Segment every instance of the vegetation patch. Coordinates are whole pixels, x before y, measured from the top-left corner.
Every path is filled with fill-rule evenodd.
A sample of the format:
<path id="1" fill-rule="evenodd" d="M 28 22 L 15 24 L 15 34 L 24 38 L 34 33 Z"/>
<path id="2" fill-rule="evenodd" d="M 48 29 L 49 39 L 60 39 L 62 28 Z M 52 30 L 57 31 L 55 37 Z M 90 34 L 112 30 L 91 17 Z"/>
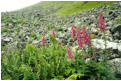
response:
<path id="1" fill-rule="evenodd" d="M 49 10 L 50 10 L 54 11 L 52 13 L 50 12 L 47 13 L 51 14 L 55 14 L 63 16 L 66 15 L 72 15 L 78 13 L 82 11 L 91 10 L 89 9 L 95 8 L 102 5 L 108 5 L 112 3 L 116 3 L 116 1 L 54 1 L 48 2 L 42 1 L 44 2 L 41 2 L 32 6 L 24 8 L 25 9 L 21 9 L 21 11 L 25 11 L 25 12 L 31 9 L 38 8 L 42 8 L 42 12 L 45 13 Z"/>

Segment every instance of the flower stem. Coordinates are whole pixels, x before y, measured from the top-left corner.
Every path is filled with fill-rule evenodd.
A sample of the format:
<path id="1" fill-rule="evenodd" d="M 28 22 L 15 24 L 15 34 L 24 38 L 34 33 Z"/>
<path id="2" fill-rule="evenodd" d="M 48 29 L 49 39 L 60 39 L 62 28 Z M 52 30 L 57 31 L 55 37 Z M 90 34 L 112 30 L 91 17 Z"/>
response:
<path id="1" fill-rule="evenodd" d="M 105 44 L 105 48 L 104 53 L 105 51 L 104 56 L 105 62 L 106 60 L 107 55 L 106 52 L 107 54 L 106 50 L 107 46 L 106 39 L 107 41 L 106 37 L 106 33 L 104 29 L 104 38 Z"/>

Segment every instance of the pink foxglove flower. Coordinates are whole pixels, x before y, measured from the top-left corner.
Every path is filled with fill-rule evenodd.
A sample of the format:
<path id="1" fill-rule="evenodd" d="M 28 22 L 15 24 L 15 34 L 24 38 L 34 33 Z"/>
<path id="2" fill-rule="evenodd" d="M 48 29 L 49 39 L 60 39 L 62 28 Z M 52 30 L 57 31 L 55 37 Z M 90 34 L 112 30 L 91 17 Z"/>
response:
<path id="1" fill-rule="evenodd" d="M 67 45 L 67 54 L 69 59 L 74 59 L 74 56 L 71 54 L 70 49 Z"/>
<path id="2" fill-rule="evenodd" d="M 95 58 L 95 54 L 92 54 L 92 58 L 94 59 Z"/>
<path id="3" fill-rule="evenodd" d="M 71 28 L 72 32 L 72 39 L 75 35 L 75 30 L 73 24 L 72 26 L 72 30 Z"/>
<path id="4" fill-rule="evenodd" d="M 96 49 L 94 49 L 94 52 L 96 52 Z"/>
<path id="5" fill-rule="evenodd" d="M 84 43 L 87 44 L 87 40 L 86 33 L 85 26 L 83 26 L 83 30 L 81 36 L 81 38 L 84 38 Z"/>
<path id="6" fill-rule="evenodd" d="M 85 26 L 83 26 L 83 29 L 81 37 L 84 38 L 86 37 L 86 33 Z"/>
<path id="7" fill-rule="evenodd" d="M 104 29 L 106 28 L 105 23 L 104 19 L 103 21 L 103 16 L 102 11 L 99 15 L 99 25 L 101 33 L 103 30 Z"/>
<path id="8" fill-rule="evenodd" d="M 44 35 L 41 40 L 41 46 L 44 46 L 45 42 L 45 40 Z"/>
<path id="9" fill-rule="evenodd" d="M 52 36 L 55 37 L 56 36 L 54 30 L 52 32 Z"/>
<path id="10" fill-rule="evenodd" d="M 82 40 L 80 34 L 80 30 L 77 30 L 76 33 L 77 43 L 80 47 L 81 49 L 82 47 Z"/>
<path id="11" fill-rule="evenodd" d="M 91 41 L 90 36 L 92 35 L 88 34 L 87 35 L 87 44 L 90 48 L 91 44 Z"/>

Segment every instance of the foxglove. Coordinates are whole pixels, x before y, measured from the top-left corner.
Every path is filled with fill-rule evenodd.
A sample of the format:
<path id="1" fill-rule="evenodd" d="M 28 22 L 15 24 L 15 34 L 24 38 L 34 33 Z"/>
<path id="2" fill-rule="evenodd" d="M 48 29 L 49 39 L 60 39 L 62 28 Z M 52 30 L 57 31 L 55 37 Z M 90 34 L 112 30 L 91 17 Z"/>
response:
<path id="1" fill-rule="evenodd" d="M 71 28 L 72 32 L 72 39 L 75 35 L 75 30 L 73 24 L 72 26 L 72 30 Z"/>
<path id="2" fill-rule="evenodd" d="M 80 47 L 81 49 L 82 47 L 82 38 L 81 40 L 80 36 L 81 38 L 80 33 L 79 27 L 76 32 L 77 43 Z"/>
<path id="3" fill-rule="evenodd" d="M 52 32 L 52 36 L 55 37 L 56 36 L 54 30 Z"/>
<path id="4" fill-rule="evenodd" d="M 41 46 L 44 46 L 45 42 L 45 40 L 44 35 L 41 40 Z"/>
<path id="5" fill-rule="evenodd" d="M 88 32 L 87 37 L 87 44 L 90 48 L 91 45 L 91 41 L 90 36 L 91 36 Z"/>
<path id="6" fill-rule="evenodd" d="M 104 19 L 103 21 L 103 16 L 102 11 L 99 15 L 99 25 L 101 33 L 103 30 L 104 29 L 106 28 L 105 23 Z"/>
<path id="7" fill-rule="evenodd" d="M 67 45 L 67 51 L 68 59 L 74 59 L 74 56 L 71 54 L 70 49 Z"/>

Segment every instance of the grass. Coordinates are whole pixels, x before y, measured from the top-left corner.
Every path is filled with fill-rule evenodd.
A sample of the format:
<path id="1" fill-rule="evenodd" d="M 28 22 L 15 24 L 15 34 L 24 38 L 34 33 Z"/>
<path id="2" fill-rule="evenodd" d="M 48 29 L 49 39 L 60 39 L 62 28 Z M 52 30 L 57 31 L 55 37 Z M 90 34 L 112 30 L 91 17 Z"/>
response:
<path id="1" fill-rule="evenodd" d="M 116 20 L 118 23 L 121 23 L 121 14 Z"/>
<path id="2" fill-rule="evenodd" d="M 98 6 L 105 5 L 107 5 L 113 2 L 105 1 L 97 1 L 89 2 L 91 1 L 87 2 L 83 1 L 85 2 L 83 2 L 78 1 L 74 2 L 70 2 L 73 3 L 68 6 L 59 10 L 59 11 L 56 12 L 61 15 L 65 14 L 66 15 L 71 14 L 75 14 L 80 12 L 81 11 L 89 10 Z"/>
<path id="3" fill-rule="evenodd" d="M 36 37 L 36 33 L 31 33 L 30 37 Z"/>
<path id="4" fill-rule="evenodd" d="M 56 14 L 61 16 L 68 15 L 72 15 L 78 13 L 82 11 L 91 10 L 89 9 L 96 8 L 98 6 L 104 5 L 108 5 L 112 3 L 115 3 L 117 1 L 54 1 L 48 2 L 42 1 L 44 2 L 41 2 L 32 6 L 21 9 L 22 10 L 26 11 L 32 9 L 36 8 L 37 10 L 37 8 L 40 9 L 42 8 L 43 10 L 42 11 L 43 13 L 47 13 L 48 10 L 51 10 L 52 12 L 48 14 Z"/>
<path id="5" fill-rule="evenodd" d="M 60 27 L 56 30 L 61 31 L 63 31 L 63 29 L 64 28 Z"/>
<path id="6" fill-rule="evenodd" d="M 49 25 L 48 26 L 48 30 L 51 30 L 55 28 L 55 25 L 51 24 Z"/>

